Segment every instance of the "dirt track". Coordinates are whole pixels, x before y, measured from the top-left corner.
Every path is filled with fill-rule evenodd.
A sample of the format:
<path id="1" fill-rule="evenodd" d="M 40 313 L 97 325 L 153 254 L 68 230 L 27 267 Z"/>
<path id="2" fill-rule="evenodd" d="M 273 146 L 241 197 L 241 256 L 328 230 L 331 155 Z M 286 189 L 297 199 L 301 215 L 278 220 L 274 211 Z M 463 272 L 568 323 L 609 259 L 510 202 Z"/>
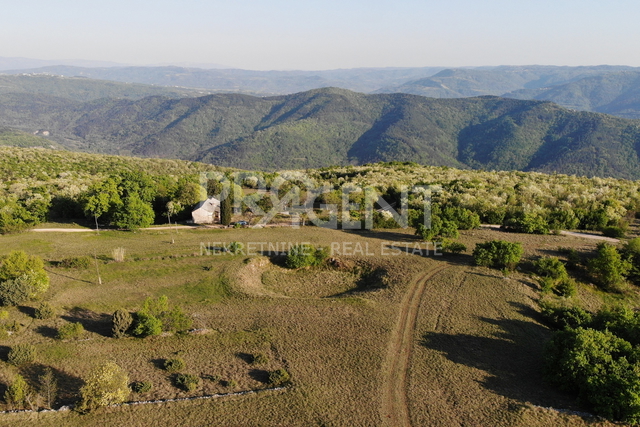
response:
<path id="1" fill-rule="evenodd" d="M 410 362 L 412 349 L 415 344 L 416 322 L 421 301 L 429 280 L 450 266 L 448 265 L 439 265 L 425 274 L 411 284 L 402 300 L 397 322 L 392 332 L 387 352 L 384 377 L 381 413 L 383 425 L 398 427 L 411 425 L 408 409 L 406 391 L 407 373 Z"/>

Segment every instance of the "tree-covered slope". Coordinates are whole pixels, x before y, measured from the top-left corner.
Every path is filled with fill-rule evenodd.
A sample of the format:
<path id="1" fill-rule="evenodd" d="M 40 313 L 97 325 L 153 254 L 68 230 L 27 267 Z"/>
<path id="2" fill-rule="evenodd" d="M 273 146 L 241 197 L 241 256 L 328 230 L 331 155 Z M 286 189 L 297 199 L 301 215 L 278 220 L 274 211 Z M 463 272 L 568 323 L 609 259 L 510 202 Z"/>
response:
<path id="1" fill-rule="evenodd" d="M 361 164 L 382 161 L 414 161 L 429 165 L 515 170 L 539 170 L 638 179 L 640 175 L 640 164 L 636 147 L 640 142 L 639 122 L 601 114 L 570 111 L 548 102 L 489 97 L 454 99 L 437 99 L 405 94 L 368 95 L 335 88 L 325 88 L 289 95 L 263 98 L 234 94 L 218 94 L 195 98 L 173 99 L 162 97 L 151 97 L 138 100 L 100 100 L 84 103 L 58 98 L 22 94 L 0 95 L 0 124 L 28 130 L 45 129 L 50 131 L 53 139 L 71 149 L 87 151 L 198 160 L 220 165 L 251 169 L 304 168 L 341 164 Z"/>
<path id="2" fill-rule="evenodd" d="M 640 72 L 634 71 L 624 71 L 626 72 L 612 73 L 585 78 L 574 82 L 536 89 L 525 89 L 508 93 L 504 96 L 519 99 L 527 99 L 548 100 L 572 109 L 599 112 L 615 115 L 622 117 L 636 119 L 640 118 Z"/>

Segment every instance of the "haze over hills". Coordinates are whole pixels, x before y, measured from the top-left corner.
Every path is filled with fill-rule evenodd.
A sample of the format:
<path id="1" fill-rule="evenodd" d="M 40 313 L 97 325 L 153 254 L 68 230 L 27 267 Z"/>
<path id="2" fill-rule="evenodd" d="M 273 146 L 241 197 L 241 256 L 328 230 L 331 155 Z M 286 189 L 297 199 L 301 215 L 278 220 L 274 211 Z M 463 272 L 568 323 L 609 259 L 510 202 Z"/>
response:
<path id="1" fill-rule="evenodd" d="M 97 80 L 80 77 L 65 77 L 54 75 L 28 75 L 22 74 L 16 75 L 0 74 L 0 94 L 9 94 L 27 93 L 48 96 L 55 96 L 80 101 L 87 101 L 105 98 L 139 99 L 150 96 L 162 96 L 176 98 L 195 96 L 201 96 L 212 92 L 210 91 L 173 87 L 157 86 L 135 83 L 125 83 L 103 80 Z"/>
<path id="2" fill-rule="evenodd" d="M 400 84 L 415 79 L 433 74 L 443 69 L 443 67 L 405 68 L 366 68 L 319 71 L 258 71 L 235 69 L 205 69 L 170 66 L 150 67 L 107 67 L 95 68 L 64 66 L 49 66 L 33 69 L 23 69 L 3 72 L 12 74 L 33 73 L 44 73 L 56 75 L 89 77 L 87 78 L 168 86 L 177 86 L 204 89 L 219 92 L 232 92 L 265 95 L 290 94 L 307 90 L 333 86 L 366 93 L 384 86 Z"/>
<path id="3" fill-rule="evenodd" d="M 43 129 L 50 131 L 52 139 L 73 150 L 204 161 L 218 165 L 254 169 L 267 169 L 319 167 L 335 164 L 361 164 L 380 161 L 413 161 L 429 165 L 443 165 L 467 168 L 530 170 L 639 179 L 640 163 L 637 150 L 640 145 L 640 122 L 602 114 L 570 111 L 548 102 L 486 97 L 455 99 L 437 99 L 405 94 L 385 94 L 367 95 L 336 88 L 325 88 L 289 95 L 263 98 L 237 94 L 217 94 L 194 98 L 172 99 L 164 97 L 150 97 L 137 100 L 102 99 L 88 102 L 29 94 L 0 94 L 0 124 L 28 131 Z"/>
<path id="4" fill-rule="evenodd" d="M 586 111 L 602 112 L 628 118 L 640 118 L 640 92 L 638 80 L 633 78 L 640 69 L 626 66 L 589 66 L 575 67 L 553 66 L 511 66 L 446 68 L 440 67 L 402 68 L 369 68 L 314 71 L 256 71 L 227 68 L 223 69 L 211 69 L 171 66 L 129 66 L 83 67 L 67 65 L 49 65 L 44 67 L 5 71 L 5 74 L 36 73 L 72 77 L 77 76 L 91 79 L 171 87 L 174 92 L 194 88 L 206 93 L 242 93 L 260 96 L 290 94 L 325 87 L 337 87 L 365 93 L 406 93 L 438 98 L 455 98 L 488 95 L 552 101 L 568 108 Z M 148 93 L 171 96 L 175 93 Z M 192 96 L 186 93 L 181 96 Z"/>

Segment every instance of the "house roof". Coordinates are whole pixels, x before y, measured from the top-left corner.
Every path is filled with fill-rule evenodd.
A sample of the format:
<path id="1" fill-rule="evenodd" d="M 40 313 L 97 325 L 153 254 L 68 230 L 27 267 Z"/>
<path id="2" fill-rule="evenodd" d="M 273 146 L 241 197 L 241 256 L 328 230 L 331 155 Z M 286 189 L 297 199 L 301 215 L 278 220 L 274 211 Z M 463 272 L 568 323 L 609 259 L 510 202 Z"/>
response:
<path id="1" fill-rule="evenodd" d="M 194 209 L 194 211 L 201 210 L 212 213 L 216 211 L 216 210 L 220 205 L 220 201 L 217 199 L 212 197 L 208 199 L 200 202 Z"/>

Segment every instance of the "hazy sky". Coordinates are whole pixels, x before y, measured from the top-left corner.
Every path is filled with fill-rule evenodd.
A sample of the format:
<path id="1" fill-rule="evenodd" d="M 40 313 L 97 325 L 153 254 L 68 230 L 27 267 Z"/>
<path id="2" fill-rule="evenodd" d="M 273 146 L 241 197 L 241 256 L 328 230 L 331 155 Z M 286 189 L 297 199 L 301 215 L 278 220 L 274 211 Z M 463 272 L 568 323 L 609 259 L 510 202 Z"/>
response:
<path id="1" fill-rule="evenodd" d="M 4 3 L 0 17 L 0 56 L 46 59 L 86 59 L 136 64 L 179 63 L 214 63 L 249 69 L 329 69 L 354 67 L 500 65 L 546 64 L 553 65 L 592 65 L 603 64 L 640 66 L 640 2 L 636 0 L 398 0 L 394 1 L 370 0 L 272 0 L 268 1 L 236 0 L 223 1 L 191 0 L 172 1 L 166 0 L 21 0 Z"/>

